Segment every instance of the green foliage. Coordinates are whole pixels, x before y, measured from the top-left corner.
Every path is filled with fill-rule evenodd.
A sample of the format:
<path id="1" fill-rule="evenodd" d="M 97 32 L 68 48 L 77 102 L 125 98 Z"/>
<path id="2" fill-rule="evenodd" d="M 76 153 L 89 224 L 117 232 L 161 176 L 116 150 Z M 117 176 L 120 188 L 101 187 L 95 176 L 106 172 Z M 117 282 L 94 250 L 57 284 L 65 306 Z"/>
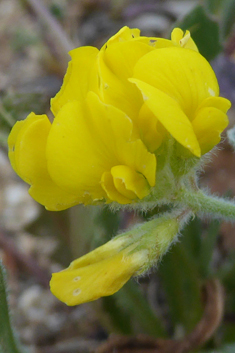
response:
<path id="1" fill-rule="evenodd" d="M 113 326 L 116 328 L 117 332 L 124 334 L 132 334 L 136 333 L 135 329 L 138 325 L 138 331 L 141 330 L 141 332 L 157 337 L 165 337 L 166 333 L 163 325 L 161 317 L 156 316 L 140 289 L 139 285 L 133 281 L 129 281 L 121 290 L 116 293 L 111 297 L 106 297 L 102 299 L 103 307 L 109 315 Z"/>
<path id="2" fill-rule="evenodd" d="M 212 60 L 220 51 L 221 53 L 222 47 L 220 41 L 219 30 L 219 26 L 215 19 L 210 16 L 206 11 L 203 6 L 197 6 L 182 19 L 175 24 L 174 25 L 175 28 L 177 26 L 184 30 L 190 30 L 193 39 L 197 45 L 200 52 L 207 60 Z"/>
<path id="3" fill-rule="evenodd" d="M 133 329 L 131 321 L 131 316 L 129 311 L 128 308 L 122 307 L 121 308 L 118 302 L 117 304 L 117 299 L 115 294 L 112 296 L 108 296 L 103 298 L 102 301 L 102 305 L 104 312 L 108 314 L 111 325 L 113 329 L 114 330 L 119 333 L 129 335 L 133 334 Z"/>
<path id="4" fill-rule="evenodd" d="M 183 325 L 187 332 L 191 331 L 200 319 L 202 313 L 201 300 L 201 284 L 196 262 L 193 259 L 187 251 L 183 243 L 184 242 L 178 244 L 163 258 L 162 263 L 159 267 L 159 274 L 162 281 L 164 290 L 165 290 L 171 318 L 174 325 Z"/>
<path id="5" fill-rule="evenodd" d="M 7 298 L 6 281 L 6 275 L 4 267 L 0 261 L 0 319 L 0 353 L 23 353 L 23 351 L 20 347 L 18 342 L 13 331 L 10 318 L 8 302 Z"/>
<path id="6" fill-rule="evenodd" d="M 114 299 L 115 298 L 119 307 L 127 313 L 131 318 L 132 328 L 137 321 L 139 327 L 143 332 L 156 337 L 165 337 L 166 333 L 163 325 L 161 317 L 157 317 L 150 306 L 148 302 L 144 297 L 142 293 L 138 284 L 134 283 L 134 281 L 129 281 L 121 290 L 114 295 Z"/>

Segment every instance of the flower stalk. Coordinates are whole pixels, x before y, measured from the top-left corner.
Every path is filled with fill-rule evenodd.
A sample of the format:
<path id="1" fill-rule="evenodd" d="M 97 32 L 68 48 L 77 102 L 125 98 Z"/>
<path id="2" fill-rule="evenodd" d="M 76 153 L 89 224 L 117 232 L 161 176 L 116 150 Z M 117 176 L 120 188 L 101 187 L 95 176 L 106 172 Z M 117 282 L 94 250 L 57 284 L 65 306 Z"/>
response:
<path id="1" fill-rule="evenodd" d="M 179 192 L 177 199 L 181 204 L 186 205 L 195 213 L 202 212 L 211 216 L 214 217 L 235 222 L 235 202 L 207 194 L 200 190 L 196 191 L 193 191 L 189 189 L 184 189 Z"/>

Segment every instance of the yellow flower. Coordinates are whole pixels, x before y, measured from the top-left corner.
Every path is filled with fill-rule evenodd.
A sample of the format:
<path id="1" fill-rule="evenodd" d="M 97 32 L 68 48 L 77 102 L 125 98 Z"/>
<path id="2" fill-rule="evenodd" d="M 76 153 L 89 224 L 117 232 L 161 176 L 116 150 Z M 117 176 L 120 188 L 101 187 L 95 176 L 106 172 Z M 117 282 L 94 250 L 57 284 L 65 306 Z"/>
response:
<path id="1" fill-rule="evenodd" d="M 218 84 L 214 73 L 208 62 L 200 55 L 188 31 L 184 34 L 179 28 L 172 31 L 172 39 L 142 37 L 139 30 L 124 27 L 99 50 L 92 47 L 82 47 L 71 51 L 71 60 L 60 91 L 51 101 L 51 109 L 55 117 L 52 125 L 45 115 L 30 114 L 25 121 L 17 122 L 9 137 L 9 156 L 13 167 L 20 177 L 31 185 L 29 192 L 33 198 L 50 210 L 61 210 L 80 203 L 88 204 L 103 202 L 115 202 L 122 204 L 137 203 L 144 199 L 148 201 L 156 182 L 157 164 L 157 157 L 165 151 L 159 148 L 168 140 L 172 138 L 189 151 L 189 158 L 198 157 L 207 152 L 219 142 L 221 133 L 228 123 L 226 112 L 230 106 L 230 102 L 219 96 Z"/>
<path id="2" fill-rule="evenodd" d="M 167 250 L 174 237 L 177 235 L 179 228 L 179 222 L 176 217 L 166 215 L 145 223 L 130 231 L 118 236 L 95 250 L 72 262 L 68 268 L 60 272 L 53 274 L 50 284 L 52 293 L 60 300 L 68 305 L 76 305 L 95 300 L 101 297 L 111 295 L 118 291 L 132 276 L 141 274 L 154 264 Z"/>

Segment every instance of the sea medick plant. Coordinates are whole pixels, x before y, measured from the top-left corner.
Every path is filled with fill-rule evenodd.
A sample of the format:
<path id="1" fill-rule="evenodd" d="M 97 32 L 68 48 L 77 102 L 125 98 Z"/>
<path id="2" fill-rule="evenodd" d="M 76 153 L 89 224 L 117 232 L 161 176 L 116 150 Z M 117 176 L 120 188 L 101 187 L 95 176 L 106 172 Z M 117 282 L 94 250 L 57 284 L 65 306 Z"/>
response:
<path id="1" fill-rule="evenodd" d="M 60 92 L 51 100 L 51 108 L 54 118 L 52 124 L 46 115 L 36 115 L 32 112 L 25 120 L 16 123 L 9 136 L 9 157 L 13 168 L 20 177 L 30 185 L 29 194 L 50 211 L 62 210 L 78 204 L 107 204 L 114 209 L 125 207 L 145 211 L 159 205 L 171 205 L 171 210 L 120 235 L 88 254 L 72 262 L 66 270 L 53 274 L 51 282 L 51 291 L 62 301 L 69 305 L 75 305 L 115 293 L 133 276 L 137 276 L 145 272 L 159 260 L 173 242 L 191 215 L 197 212 L 205 212 L 229 219 L 235 219 L 235 204 L 208 195 L 197 188 L 197 174 L 203 165 L 204 155 L 220 142 L 221 134 L 228 124 L 227 112 L 231 104 L 227 99 L 219 96 L 219 86 L 214 72 L 207 60 L 200 54 L 188 31 L 184 32 L 178 28 L 173 29 L 170 39 L 140 36 L 140 30 L 124 27 L 108 40 L 100 50 L 89 46 L 71 50 L 71 59 Z"/>

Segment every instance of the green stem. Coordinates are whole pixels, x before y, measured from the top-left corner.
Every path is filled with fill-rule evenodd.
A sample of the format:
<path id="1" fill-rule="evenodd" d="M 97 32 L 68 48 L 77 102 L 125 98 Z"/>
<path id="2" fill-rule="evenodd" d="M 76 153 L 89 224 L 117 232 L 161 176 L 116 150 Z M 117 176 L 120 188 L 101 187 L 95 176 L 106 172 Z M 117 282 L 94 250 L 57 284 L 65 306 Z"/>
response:
<path id="1" fill-rule="evenodd" d="M 8 302 L 6 286 L 6 278 L 5 269 L 0 261 L 0 319 L 1 317 L 0 324 L 0 352 L 3 353 L 25 353 L 25 351 L 21 348 L 19 343 L 15 336 L 11 323 L 11 319 L 10 319 Z"/>
<path id="2" fill-rule="evenodd" d="M 185 189 L 180 192 L 178 199 L 181 203 L 188 206 L 195 213 L 199 212 L 203 212 L 212 216 L 233 221 L 235 221 L 235 202 L 225 200 L 225 199 L 207 195 L 199 189 L 199 191 L 185 190 Z"/>

